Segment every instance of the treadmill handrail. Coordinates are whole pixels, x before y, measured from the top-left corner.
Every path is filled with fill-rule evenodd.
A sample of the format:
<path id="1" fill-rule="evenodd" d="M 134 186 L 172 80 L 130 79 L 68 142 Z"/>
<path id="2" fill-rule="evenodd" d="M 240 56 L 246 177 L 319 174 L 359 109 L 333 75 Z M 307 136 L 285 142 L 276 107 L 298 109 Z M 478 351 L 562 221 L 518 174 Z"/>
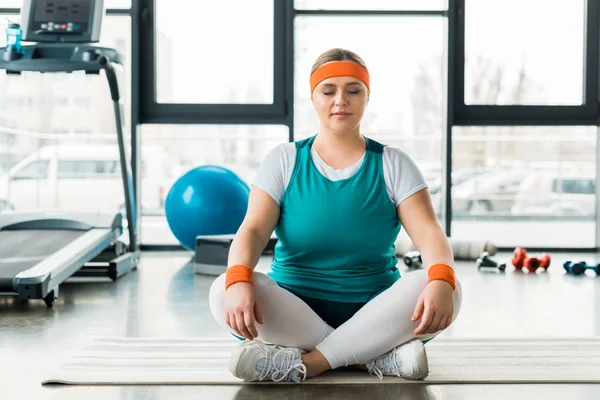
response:
<path id="1" fill-rule="evenodd" d="M 133 185 L 133 176 L 129 167 L 130 163 L 127 159 L 126 150 L 123 132 L 123 119 L 121 113 L 120 98 L 117 79 L 114 67 L 108 56 L 99 56 L 98 64 L 104 69 L 113 101 L 120 161 L 121 174 L 125 199 L 125 207 L 128 223 L 129 245 L 129 249 L 132 253 L 138 250 L 138 243 L 136 233 L 137 220 L 135 213 L 135 205 L 136 203 Z"/>
<path id="2" fill-rule="evenodd" d="M 36 279 L 51 273 L 53 279 L 65 271 L 71 274 L 75 273 L 83 264 L 78 260 L 83 259 L 87 260 L 93 258 L 109 245 L 116 239 L 113 232 L 107 229 L 92 229 L 57 251 L 34 266 L 17 274 L 14 280 L 15 292 L 18 292 L 18 285 L 24 280 L 33 278 Z M 90 252 L 97 251 L 97 253 L 90 258 Z"/>

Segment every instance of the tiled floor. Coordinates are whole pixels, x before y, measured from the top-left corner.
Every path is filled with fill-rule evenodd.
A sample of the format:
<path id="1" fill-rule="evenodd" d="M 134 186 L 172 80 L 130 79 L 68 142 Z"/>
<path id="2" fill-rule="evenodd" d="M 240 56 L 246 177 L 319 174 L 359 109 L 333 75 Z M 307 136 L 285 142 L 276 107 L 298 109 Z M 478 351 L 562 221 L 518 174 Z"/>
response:
<path id="1" fill-rule="evenodd" d="M 0 399 L 223 399 L 367 399 L 383 398 L 406 399 L 577 399 L 600 399 L 600 385 L 439 385 L 291 386 L 281 387 L 195 386 L 97 387 L 41 386 L 40 382 L 47 373 L 75 355 L 95 338 L 108 336 L 127 337 L 191 337 L 224 335 L 211 317 L 207 304 L 208 290 L 213 278 L 194 274 L 190 253 L 146 253 L 138 270 L 116 282 L 68 283 L 63 285 L 56 306 L 48 310 L 41 301 L 19 303 L 10 298 L 0 298 Z M 541 274 L 515 273 L 510 266 L 505 274 L 478 271 L 473 262 L 459 262 L 456 267 L 464 289 L 463 308 L 457 321 L 441 335 L 448 337 L 581 337 L 600 336 L 600 278 L 592 274 L 580 277 L 565 275 L 561 267 L 563 261 L 574 255 L 555 254 L 550 272 Z M 575 257 L 593 260 L 599 255 L 585 254 Z M 509 254 L 495 258 L 507 259 Z"/>

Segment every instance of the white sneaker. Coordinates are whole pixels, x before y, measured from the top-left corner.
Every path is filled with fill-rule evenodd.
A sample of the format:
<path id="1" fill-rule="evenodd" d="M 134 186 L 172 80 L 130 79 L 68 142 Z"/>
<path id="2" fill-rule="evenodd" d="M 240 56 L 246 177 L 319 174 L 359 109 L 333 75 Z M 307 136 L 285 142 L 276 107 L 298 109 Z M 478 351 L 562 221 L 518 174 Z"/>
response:
<path id="1" fill-rule="evenodd" d="M 392 375 L 402 377 L 408 379 L 423 379 L 428 376 L 429 370 L 427 356 L 424 345 L 421 340 L 416 339 L 397 347 L 391 351 L 367 363 L 366 365 L 370 374 L 377 376 L 382 379 L 384 375 Z"/>
<path id="2" fill-rule="evenodd" d="M 233 375 L 245 381 L 261 381 L 272 380 L 270 381 L 300 382 L 305 379 L 306 372 L 306 368 L 302 363 L 301 357 L 302 351 L 296 348 L 289 348 L 273 345 L 268 345 L 258 340 L 245 340 L 232 353 L 229 364 L 229 369 Z"/>

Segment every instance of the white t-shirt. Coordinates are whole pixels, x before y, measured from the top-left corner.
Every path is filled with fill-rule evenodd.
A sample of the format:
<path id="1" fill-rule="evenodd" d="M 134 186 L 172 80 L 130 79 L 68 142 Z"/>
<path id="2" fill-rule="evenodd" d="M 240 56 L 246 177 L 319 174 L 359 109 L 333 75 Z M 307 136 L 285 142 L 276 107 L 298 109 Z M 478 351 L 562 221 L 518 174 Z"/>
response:
<path id="1" fill-rule="evenodd" d="M 385 146 L 382 155 L 384 178 L 388 195 L 396 208 L 407 198 L 427 186 L 422 174 L 412 159 L 404 152 L 396 147 Z M 279 145 L 269 152 L 260 166 L 253 184 L 266 192 L 280 205 L 281 199 L 290 181 L 295 163 L 296 153 L 296 145 L 293 141 Z M 346 179 L 356 173 L 362 164 L 364 156 L 352 165 L 343 169 L 335 169 L 328 165 L 321 159 L 316 150 L 312 146 L 311 155 L 313 162 L 321 174 L 332 181 Z"/>

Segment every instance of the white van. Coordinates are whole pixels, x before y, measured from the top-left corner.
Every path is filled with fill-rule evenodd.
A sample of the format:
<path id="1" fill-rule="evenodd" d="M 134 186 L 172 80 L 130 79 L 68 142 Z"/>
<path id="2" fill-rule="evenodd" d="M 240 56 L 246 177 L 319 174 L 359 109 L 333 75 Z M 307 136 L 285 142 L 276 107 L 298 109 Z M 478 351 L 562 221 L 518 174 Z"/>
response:
<path id="1" fill-rule="evenodd" d="M 4 209 L 57 209 L 79 211 L 116 211 L 124 204 L 124 198 L 120 168 L 118 147 L 106 145 L 61 145 L 43 147 L 16 164 L 5 175 L 0 177 L 0 201 Z M 142 149 L 141 192 L 141 204 L 143 209 L 152 212 L 159 212 L 163 208 L 170 181 L 170 169 L 167 156 L 160 148 L 148 147 Z"/>

